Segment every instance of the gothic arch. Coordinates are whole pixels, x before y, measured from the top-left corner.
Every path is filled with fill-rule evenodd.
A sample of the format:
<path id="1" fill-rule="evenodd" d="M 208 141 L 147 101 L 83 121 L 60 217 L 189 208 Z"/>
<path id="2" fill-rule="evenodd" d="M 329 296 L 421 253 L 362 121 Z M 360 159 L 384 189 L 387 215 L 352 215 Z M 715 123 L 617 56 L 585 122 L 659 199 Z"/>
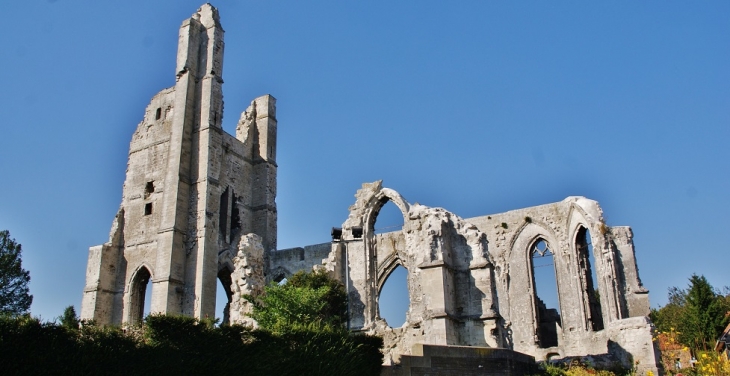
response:
<path id="1" fill-rule="evenodd" d="M 560 285 L 557 275 L 557 255 L 554 247 L 543 236 L 537 236 L 532 242 L 528 249 L 530 254 L 528 254 L 530 278 L 532 285 L 533 305 L 536 327 L 536 344 L 542 348 L 551 348 L 559 345 L 559 337 L 561 333 L 560 327 L 562 326 L 561 317 L 561 302 Z M 546 287 L 548 291 L 554 292 L 557 306 L 553 307 L 548 306 L 552 293 L 545 291 Z M 547 275 L 547 280 L 538 281 L 537 272 L 537 267 L 546 267 L 541 273 L 543 278 Z M 549 264 L 537 265 L 539 259 L 544 263 L 543 257 L 551 257 L 553 261 Z M 540 293 L 538 285 L 542 287 Z"/>
<path id="2" fill-rule="evenodd" d="M 281 266 L 279 266 L 274 269 L 270 271 L 271 275 L 272 276 L 271 281 L 278 283 L 285 279 L 288 279 L 292 274 L 289 270 Z"/>
<path id="3" fill-rule="evenodd" d="M 542 237 L 550 244 L 558 245 L 557 238 L 551 229 L 541 222 L 535 221 L 534 220 L 530 222 L 525 222 L 516 230 L 509 243 L 507 250 L 507 256 L 509 260 L 515 257 L 514 253 L 516 249 L 526 254 L 530 252 L 530 250 L 524 247 L 519 246 L 518 243 L 523 243 L 527 238 L 530 243 L 534 242 L 537 238 Z"/>
<path id="4" fill-rule="evenodd" d="M 135 269 L 128 283 L 127 292 L 128 290 L 128 311 L 126 323 L 133 324 L 141 323 L 144 313 L 146 289 L 152 278 L 151 268 L 147 265 L 144 262 Z"/>
<path id="5" fill-rule="evenodd" d="M 548 227 L 539 222 L 524 223 L 511 240 L 507 256 L 509 263 L 509 278 L 510 282 L 508 286 L 509 306 L 509 321 L 522 324 L 512 327 L 512 337 L 514 349 L 518 351 L 531 351 L 538 347 L 540 342 L 539 333 L 540 326 L 532 263 L 532 254 L 533 248 L 541 239 L 545 242 L 553 253 L 558 303 L 560 307 L 564 309 L 563 298 L 560 291 L 561 280 L 558 271 L 562 266 L 562 246 L 557 237 Z M 560 337 L 558 332 L 558 342 Z"/>
<path id="6" fill-rule="evenodd" d="M 402 261 L 396 254 L 393 254 L 381 263 L 379 264 L 377 276 L 377 291 L 378 295 L 379 295 L 385 283 L 390 276 L 393 271 L 399 266 L 403 266 L 407 271 L 409 269 L 404 265 Z"/>
<path id="7" fill-rule="evenodd" d="M 377 308 L 378 294 L 382 285 L 379 280 L 385 281 L 390 273 L 397 265 L 387 265 L 383 267 L 379 266 L 378 241 L 374 229 L 374 225 L 380 211 L 387 202 L 393 202 L 403 217 L 404 229 L 407 225 L 409 220 L 410 205 L 397 191 L 382 187 L 382 180 L 371 183 L 363 183 L 362 188 L 357 191 L 355 204 L 351 206 L 348 218 L 343 225 L 343 237 L 341 241 L 346 242 L 347 255 L 358 255 L 359 263 L 357 270 L 362 275 L 375 277 L 375 281 L 351 281 L 348 272 L 348 281 L 358 285 L 348 291 L 352 306 L 353 318 L 352 324 L 356 327 L 368 326 L 377 318 Z M 398 257 L 396 250 L 396 255 L 379 255 L 387 260 L 391 256 Z M 408 270 L 413 271 L 412 265 L 402 265 Z M 400 257 L 401 261 L 408 259 Z M 398 252 L 405 252 L 404 248 Z M 400 233 L 404 235 L 403 228 Z"/>
<path id="8" fill-rule="evenodd" d="M 224 263 L 219 265 L 219 270 L 217 276 L 221 286 L 215 286 L 218 288 L 223 288 L 226 296 L 226 302 L 223 311 L 222 324 L 228 324 L 230 321 L 230 305 L 233 299 L 233 294 L 232 287 L 233 283 L 232 274 L 234 270 L 232 263 L 230 264 Z"/>
<path id="9" fill-rule="evenodd" d="M 383 289 L 393 273 L 399 266 L 406 270 L 406 291 L 408 291 L 409 279 L 410 274 L 409 270 L 398 257 L 392 257 L 384 267 L 383 269 L 378 270 L 377 285 L 377 291 L 375 295 L 375 303 L 377 315 L 377 318 L 384 319 L 380 309 L 380 298 Z M 410 296 L 408 296 L 408 305 L 406 310 L 410 312 L 411 306 Z M 394 325 L 390 321 L 389 326 Z M 409 291 L 407 295 L 410 295 Z"/>
<path id="10" fill-rule="evenodd" d="M 218 268 L 219 274 L 222 270 L 227 269 L 232 273 L 235 268 L 232 260 L 235 255 L 231 250 L 227 249 L 222 251 L 218 255 Z"/>
<path id="11" fill-rule="evenodd" d="M 587 210 L 576 203 L 571 206 L 568 218 L 567 228 L 569 229 L 570 249 L 575 261 L 570 265 L 576 269 L 572 273 L 580 276 L 581 281 L 575 287 L 576 301 L 582 302 L 580 309 L 584 320 L 584 329 L 596 331 L 601 329 L 611 321 L 621 318 L 621 303 L 619 297 L 620 293 L 614 284 L 618 279 L 615 263 L 616 257 L 610 236 L 610 231 L 601 218 L 597 218 L 589 214 L 589 210 L 601 212 L 596 201 L 589 201 L 594 207 Z M 590 276 L 586 276 L 585 266 L 580 265 L 590 259 L 590 254 L 581 261 L 581 252 L 579 244 L 580 237 L 585 235 L 581 231 L 587 231 L 590 235 L 591 243 L 593 247 L 593 256 L 594 262 L 590 266 L 596 270 L 596 286 L 592 287 L 597 290 L 600 301 L 600 309 L 595 308 L 595 301 L 597 297 L 588 290 L 586 282 Z M 591 303 L 594 307 L 591 313 Z"/>
<path id="12" fill-rule="evenodd" d="M 574 233 L 572 244 L 575 254 L 575 259 L 577 264 L 580 292 L 583 303 L 583 312 L 586 330 L 598 331 L 604 328 L 602 313 L 602 309 L 599 298 L 600 294 L 597 292 L 601 283 L 600 274 L 596 273 L 598 277 L 595 282 L 593 279 L 594 268 L 598 267 L 597 263 L 598 259 L 594 253 L 595 249 L 590 249 L 589 245 L 593 243 L 592 239 L 588 243 L 589 237 L 593 236 L 586 226 L 580 225 Z M 591 262 L 591 257 L 592 253 L 594 258 L 595 263 Z M 604 294 L 604 298 L 608 297 Z"/>
<path id="13" fill-rule="evenodd" d="M 410 209 L 410 206 L 406 200 L 396 191 L 388 188 L 383 188 L 373 195 L 366 210 L 366 216 L 364 222 L 365 226 L 364 230 L 366 235 L 374 233 L 374 224 L 380 211 L 384 205 L 390 202 L 394 203 L 400 210 L 404 220 L 404 225 L 408 220 L 408 213 Z"/>

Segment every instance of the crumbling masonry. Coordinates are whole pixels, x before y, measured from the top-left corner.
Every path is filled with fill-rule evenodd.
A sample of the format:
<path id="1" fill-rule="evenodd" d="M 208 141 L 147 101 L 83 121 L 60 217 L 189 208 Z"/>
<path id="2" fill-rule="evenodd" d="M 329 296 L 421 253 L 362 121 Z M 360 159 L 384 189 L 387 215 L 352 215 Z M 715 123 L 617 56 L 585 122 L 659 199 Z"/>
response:
<path id="1" fill-rule="evenodd" d="M 217 280 L 221 281 L 228 297 L 225 321 L 254 324 L 246 315 L 251 308 L 241 295 L 260 293 L 266 282 L 282 280 L 296 271 L 322 267 L 348 287 L 350 329 L 384 336 L 386 364 L 402 364 L 401 375 L 427 353 L 468 354 L 458 346 L 515 350 L 539 359 L 593 355 L 598 359 L 610 359 L 632 367 L 638 360 L 638 372 L 659 372 L 651 334 L 648 293 L 639 282 L 630 227 L 608 227 L 597 202 L 581 197 L 569 197 L 561 202 L 465 220 L 443 209 L 410 204 L 394 190 L 382 187 L 381 181 L 362 185 L 341 231 L 330 243 L 276 251 L 276 100 L 268 95 L 255 99 L 241 116 L 234 137 L 221 130 L 223 107 L 222 91 L 223 33 L 216 9 L 207 3 L 181 25 L 177 57 L 176 84 L 154 96 L 132 138 L 122 200 L 107 243 L 90 248 L 81 317 L 103 324 L 138 323 L 142 318 L 147 284 L 152 282 L 151 311 L 203 317 L 214 317 Z M 407 269 L 410 302 L 405 325 L 392 329 L 379 315 L 378 294 L 393 270 L 400 265 Z M 555 273 L 559 307 L 547 307 L 536 291 L 535 259 L 550 256 Z M 375 235 L 374 224 L 381 209 L 388 201 L 397 205 L 405 220 L 401 231 Z"/>
<path id="2" fill-rule="evenodd" d="M 153 98 L 132 137 L 121 206 L 112 226 L 109 242 L 90 248 L 81 316 L 105 324 L 135 323 L 142 318 L 146 284 L 152 282 L 151 311 L 189 315 L 199 317 L 214 317 L 217 279 L 230 281 L 240 249 L 249 249 L 249 239 L 241 234 L 256 234 L 264 250 L 276 250 L 276 120 L 275 99 L 268 95 L 255 99 L 241 117 L 234 137 L 222 131 L 223 100 L 222 96 L 223 32 L 216 9 L 206 4 L 180 27 L 175 86 L 162 91 Z M 266 265 L 267 252 L 262 252 L 262 265 Z"/>

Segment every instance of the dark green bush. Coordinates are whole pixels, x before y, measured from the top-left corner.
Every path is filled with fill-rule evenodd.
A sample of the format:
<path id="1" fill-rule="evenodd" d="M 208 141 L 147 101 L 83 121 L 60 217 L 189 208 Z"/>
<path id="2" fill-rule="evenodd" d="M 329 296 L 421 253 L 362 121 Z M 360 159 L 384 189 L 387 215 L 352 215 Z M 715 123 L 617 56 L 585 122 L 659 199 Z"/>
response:
<path id="1" fill-rule="evenodd" d="M 193 318 L 176 316 L 150 315 L 142 326 L 125 329 L 82 325 L 78 330 L 53 323 L 43 323 L 29 316 L 11 317 L 0 317 L 0 360 L 3 375 L 34 374 L 82 374 L 86 375 L 173 374 L 179 375 L 196 374 L 289 375 L 295 376 L 331 374 L 344 375 L 380 375 L 382 338 L 359 335 L 352 335 L 344 330 L 329 328 L 321 329 L 301 327 L 288 332 L 275 334 L 264 330 L 255 330 L 237 325 L 217 327 Z"/>

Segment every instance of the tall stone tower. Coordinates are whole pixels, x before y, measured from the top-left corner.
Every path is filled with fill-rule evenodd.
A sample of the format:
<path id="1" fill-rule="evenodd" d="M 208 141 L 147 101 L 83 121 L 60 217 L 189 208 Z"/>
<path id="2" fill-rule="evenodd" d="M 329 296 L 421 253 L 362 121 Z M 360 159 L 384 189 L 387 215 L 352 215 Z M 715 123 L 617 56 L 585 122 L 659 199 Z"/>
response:
<path id="1" fill-rule="evenodd" d="M 153 97 L 132 137 L 121 206 L 113 222 L 109 242 L 90 248 L 81 315 L 82 319 L 92 319 L 101 324 L 135 323 L 142 319 L 147 283 L 152 283 L 151 312 L 214 317 L 217 280 L 221 279 L 230 299 L 230 262 L 242 234 L 252 233 L 260 236 L 264 251 L 264 269 L 268 263 L 268 252 L 276 249 L 276 140 L 277 128 L 275 98 L 269 95 L 256 98 L 240 118 L 235 137 L 223 131 L 221 124 L 223 114 L 222 77 L 224 41 L 217 9 L 207 3 L 180 26 L 175 86 L 162 91 Z"/>

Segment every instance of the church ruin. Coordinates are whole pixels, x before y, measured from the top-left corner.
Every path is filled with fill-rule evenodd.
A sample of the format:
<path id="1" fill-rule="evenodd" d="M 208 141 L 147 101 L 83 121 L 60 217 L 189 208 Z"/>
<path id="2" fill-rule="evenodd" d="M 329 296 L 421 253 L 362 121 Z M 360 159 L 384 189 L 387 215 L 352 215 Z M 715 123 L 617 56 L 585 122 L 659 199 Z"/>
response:
<path id="1" fill-rule="evenodd" d="M 253 324 L 246 315 L 251 308 L 241 295 L 260 293 L 267 282 L 280 280 L 299 270 L 325 269 L 347 286 L 350 329 L 380 335 L 385 339 L 386 364 L 416 364 L 413 360 L 441 346 L 457 352 L 463 347 L 515 350 L 539 360 L 587 355 L 608 356 L 626 365 L 658 374 L 657 358 L 654 352 L 647 291 L 640 283 L 630 228 L 606 225 L 599 203 L 583 197 L 570 197 L 556 203 L 466 219 L 444 209 L 412 204 L 380 182 L 363 184 L 341 228 L 333 229 L 333 242 L 277 251 L 276 202 L 276 101 L 270 94 L 255 99 L 240 117 L 234 137 L 220 127 L 223 114 L 222 82 L 223 34 L 217 10 L 207 3 L 180 26 L 175 85 L 154 95 L 132 137 L 121 206 L 113 222 L 108 243 L 90 248 L 80 317 L 106 325 L 134 324 L 142 320 L 146 288 L 151 282 L 151 312 L 214 318 L 218 281 L 222 281 L 228 300 L 224 321 Z M 406 268 L 410 302 L 405 325 L 393 329 L 379 316 L 378 295 L 388 277 L 399 266 Z M 557 285 L 557 307 L 549 307 L 537 292 L 535 270 L 542 259 L 548 259 Z M 395 203 L 404 218 L 400 231 L 376 234 L 373 226 L 384 204 Z"/>
<path id="2" fill-rule="evenodd" d="M 180 27 L 175 86 L 164 90 L 154 96 L 132 137 L 121 206 L 112 225 L 109 242 L 90 249 L 81 316 L 105 324 L 135 323 L 141 320 L 147 283 L 152 283 L 151 311 L 189 315 L 197 317 L 214 316 L 217 280 L 230 281 L 241 233 L 256 234 L 265 250 L 276 249 L 276 135 L 277 129 L 275 100 L 270 94 L 255 99 L 241 117 L 234 136 L 222 131 L 223 99 L 222 95 L 223 33 L 216 8 L 206 4 Z"/>

